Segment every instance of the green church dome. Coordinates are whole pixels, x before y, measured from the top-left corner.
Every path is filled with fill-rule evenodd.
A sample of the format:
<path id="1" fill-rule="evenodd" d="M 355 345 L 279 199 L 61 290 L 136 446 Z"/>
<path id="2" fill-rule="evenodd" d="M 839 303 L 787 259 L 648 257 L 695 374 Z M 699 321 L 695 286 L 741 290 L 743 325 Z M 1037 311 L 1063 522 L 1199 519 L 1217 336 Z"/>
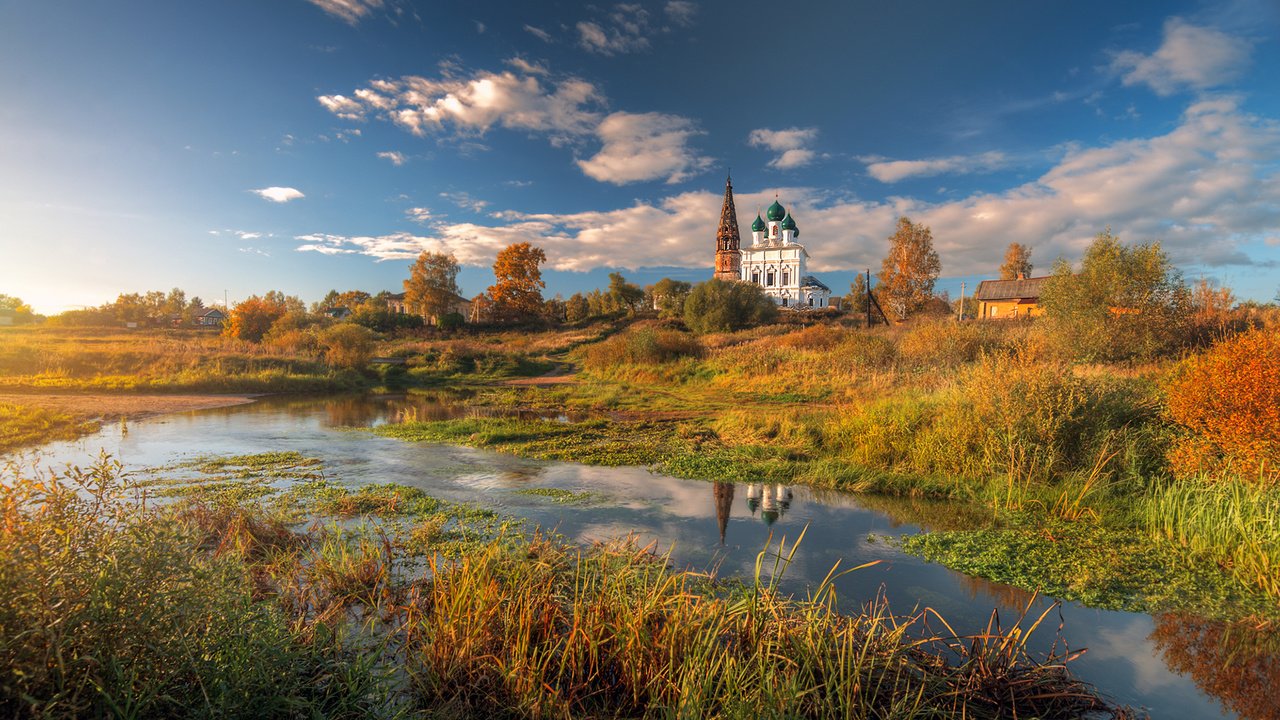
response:
<path id="1" fill-rule="evenodd" d="M 765 231 L 766 227 L 765 223 L 759 214 L 758 214 L 751 226 L 751 230 L 754 232 L 761 232 Z"/>
<path id="2" fill-rule="evenodd" d="M 767 210 L 766 216 L 769 221 L 780 221 L 788 214 L 776 199 L 775 201 Z"/>
<path id="3" fill-rule="evenodd" d="M 794 220 L 790 214 L 788 213 L 782 222 L 781 226 L 783 230 L 788 230 L 797 231 L 798 229 Z"/>

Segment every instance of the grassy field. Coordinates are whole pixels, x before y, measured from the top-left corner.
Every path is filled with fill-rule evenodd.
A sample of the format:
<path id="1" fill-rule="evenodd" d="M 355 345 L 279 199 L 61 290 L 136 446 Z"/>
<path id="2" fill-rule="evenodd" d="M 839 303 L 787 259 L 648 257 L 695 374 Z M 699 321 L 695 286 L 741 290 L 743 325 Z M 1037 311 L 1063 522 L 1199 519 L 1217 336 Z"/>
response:
<path id="1" fill-rule="evenodd" d="M 970 573 L 1104 607 L 1152 611 L 1194 610 L 1211 617 L 1277 616 L 1280 489 L 1270 483 L 1230 477 L 1172 479 L 1167 456 L 1182 431 L 1164 414 L 1164 388 L 1179 358 L 1142 364 L 1082 365 L 1059 360 L 1046 350 L 1033 325 L 931 322 L 870 331 L 831 324 L 781 325 L 697 338 L 660 323 L 642 322 L 625 331 L 576 349 L 568 355 L 581 369 L 575 383 L 551 387 L 490 387 L 471 401 L 514 409 L 569 410 L 597 419 L 574 423 L 490 418 L 384 426 L 379 432 L 408 440 L 465 444 L 534 457 L 609 465 L 642 464 L 671 475 L 711 480 L 797 483 L 854 491 L 941 498 L 987 508 L 1001 520 L 994 529 L 950 531 L 905 544 L 909 550 Z"/>
<path id="2" fill-rule="evenodd" d="M 854 491 L 945 499 L 994 512 L 1000 522 L 982 530 L 956 529 L 907 544 L 910 550 L 976 575 L 1104 606 L 1156 611 L 1193 609 L 1217 617 L 1272 615 L 1280 592 L 1280 525 L 1275 520 L 1280 489 L 1269 481 L 1218 475 L 1173 478 L 1168 457 L 1186 431 L 1168 418 L 1165 394 L 1181 358 L 1136 364 L 1079 364 L 1056 357 L 1035 324 L 926 321 L 872 331 L 837 322 L 791 322 L 720 335 L 693 336 L 664 321 L 623 321 L 577 328 L 392 336 L 380 339 L 376 354 L 405 360 L 381 372 L 333 371 L 317 358 L 200 333 L 5 329 L 0 347 L 0 386 L 82 389 L 213 388 L 266 389 L 471 387 L 470 403 L 594 418 L 576 423 L 496 417 L 394 425 L 380 431 L 406 440 L 468 444 L 527 456 L 610 465 L 645 465 L 675 476 L 712 480 L 781 482 Z M 66 422 L 24 410 L 11 421 L 12 435 L 33 441 L 75 431 Z M 1097 547 L 1094 572 L 1081 575 L 1073 557 Z M 526 384 L 519 379 L 569 373 L 573 382 Z M 1013 553 L 1028 560 L 1016 565 L 1004 559 Z"/>
<path id="3" fill-rule="evenodd" d="M 517 533 L 481 511 L 450 505 L 398 486 L 373 486 L 354 491 L 310 480 L 318 463 L 288 452 L 230 458 L 207 458 L 159 470 L 146 488 L 131 487 L 108 457 L 86 470 L 39 478 L 10 469 L 0 481 L 9 490 L 0 512 L 0 710 L 15 716 L 246 717 L 973 717 L 1128 717 L 1071 676 L 1066 656 L 1035 657 L 1026 650 L 1029 634 L 1047 632 L 1036 615 L 958 635 L 929 610 L 900 617 L 878 602 L 851 616 L 836 611 L 826 583 L 802 601 L 782 597 L 770 581 L 719 584 L 705 576 L 672 570 L 662 558 L 627 543 L 585 549 L 545 535 Z M 221 492 L 221 477 L 272 487 L 273 492 L 252 499 Z M 758 562 L 776 579 L 794 554 L 794 547 L 761 553 Z M 139 504 L 142 489 L 193 487 L 170 502 Z M 463 553 L 452 538 L 470 534 Z"/>

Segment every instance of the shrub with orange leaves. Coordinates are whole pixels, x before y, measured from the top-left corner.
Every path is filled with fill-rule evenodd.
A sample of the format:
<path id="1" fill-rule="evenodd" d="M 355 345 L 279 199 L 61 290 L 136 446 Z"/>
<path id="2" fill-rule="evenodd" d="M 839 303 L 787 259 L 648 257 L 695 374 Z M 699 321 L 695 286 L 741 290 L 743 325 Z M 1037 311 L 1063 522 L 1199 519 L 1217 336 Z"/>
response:
<path id="1" fill-rule="evenodd" d="M 1280 479 L 1280 334 L 1264 330 L 1253 330 L 1221 341 L 1207 351 L 1184 361 L 1169 384 L 1167 401 L 1170 417 L 1188 431 L 1171 449 L 1170 460 L 1176 475 L 1230 472 L 1247 480 L 1274 482 Z"/>

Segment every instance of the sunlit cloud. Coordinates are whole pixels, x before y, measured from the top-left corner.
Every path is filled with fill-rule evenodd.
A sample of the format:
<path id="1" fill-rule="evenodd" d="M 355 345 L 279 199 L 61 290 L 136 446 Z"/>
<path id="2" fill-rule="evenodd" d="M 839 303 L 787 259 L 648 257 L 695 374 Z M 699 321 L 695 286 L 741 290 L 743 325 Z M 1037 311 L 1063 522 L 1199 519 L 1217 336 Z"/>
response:
<path id="1" fill-rule="evenodd" d="M 810 164 L 817 156 L 816 152 L 806 147 L 810 143 L 819 135 L 817 128 L 805 128 L 793 127 L 781 130 L 774 130 L 766 128 L 755 129 L 748 135 L 748 142 L 751 146 L 767 148 L 777 154 L 768 164 L 771 167 L 783 170 L 796 168 Z"/>
<path id="2" fill-rule="evenodd" d="M 639 4 L 622 3 L 617 5 L 600 21 L 582 21 L 575 24 L 579 37 L 579 45 L 590 52 L 603 55 L 614 55 L 648 50 L 650 46 L 649 35 L 652 31 L 649 20 L 649 13 Z"/>
<path id="3" fill-rule="evenodd" d="M 576 163 L 587 176 L 603 182 L 622 184 L 651 180 L 677 182 L 705 169 L 712 162 L 689 146 L 690 140 L 701 133 L 691 119 L 667 113 L 603 112 L 608 101 L 593 84 L 575 76 L 552 77 L 545 67 L 517 57 L 506 62 L 513 70 L 459 74 L 454 67 L 440 77 L 405 76 L 397 79 L 377 79 L 350 95 L 324 95 L 317 100 L 336 116 L 358 120 L 373 116 L 386 120 L 418 136 L 451 131 L 459 146 L 475 147 L 477 138 L 496 127 L 544 135 L 553 146 L 573 148 L 580 158 Z M 597 142 L 600 147 L 593 154 L 589 148 Z"/>
<path id="4" fill-rule="evenodd" d="M 305 197 L 301 191 L 291 187 L 282 187 L 274 186 L 250 191 L 269 201 L 277 203 L 284 203 Z"/>
<path id="5" fill-rule="evenodd" d="M 1167 19 L 1165 24 L 1162 45 L 1150 55 L 1134 51 L 1120 52 L 1113 57 L 1111 68 L 1120 75 L 1125 86 L 1146 84 L 1159 95 L 1167 96 L 1184 89 L 1203 90 L 1223 85 L 1237 79 L 1249 63 L 1252 46 L 1248 40 L 1230 35 L 1214 28 L 1197 26 L 1177 17 Z"/>
<path id="6" fill-rule="evenodd" d="M 891 160 L 879 158 L 862 158 L 868 162 L 867 171 L 872 177 L 884 183 L 893 183 L 913 177 L 926 177 L 947 174 L 965 174 L 991 172 L 1007 165 L 1010 160 L 1004 153 L 993 151 L 976 155 L 940 157 L 915 160 Z"/>
<path id="7" fill-rule="evenodd" d="M 669 0 L 664 7 L 664 12 L 668 19 L 677 25 L 684 27 L 689 27 L 693 25 L 697 15 L 698 7 L 695 3 L 688 0 Z"/>
<path id="8" fill-rule="evenodd" d="M 394 166 L 402 166 L 407 162 L 407 158 L 403 153 L 396 151 L 382 151 L 377 153 L 378 158 L 389 160 Z"/>
<path id="9" fill-rule="evenodd" d="M 740 189 L 735 194 L 742 223 L 777 196 L 799 224 L 815 272 L 878 267 L 897 217 L 905 215 L 931 226 L 946 275 L 991 275 L 999 265 L 1004 248 L 1012 240 L 1032 246 L 1036 264 L 1047 268 L 1056 256 L 1078 259 L 1095 234 L 1109 225 L 1127 242 L 1159 240 L 1177 263 L 1213 266 L 1256 264 L 1252 251 L 1274 238 L 1280 219 L 1280 124 L 1242 111 L 1233 99 L 1219 98 L 1189 105 L 1177 126 L 1164 135 L 1071 149 L 1057 164 L 1035 180 L 1001 192 L 976 194 L 949 202 L 929 202 L 904 196 L 877 201 L 845 197 L 812 187 Z M 310 251 L 360 253 L 378 259 L 410 257 L 424 249 L 454 253 L 463 264 L 486 266 L 508 244 L 527 241 L 543 247 L 553 269 L 579 271 L 616 267 L 708 267 L 722 194 L 718 188 L 679 193 L 621 208 L 557 214 L 501 210 L 490 213 L 488 223 L 433 221 L 424 235 L 396 234 L 367 237 L 326 236 L 327 242 L 308 240 Z"/>
<path id="10" fill-rule="evenodd" d="M 550 33 L 543 29 L 532 25 L 527 24 L 522 27 L 525 31 L 544 42 L 549 43 L 553 42 L 553 38 Z"/>
<path id="11" fill-rule="evenodd" d="M 374 10 L 383 7 L 383 0 L 306 0 L 318 7 L 328 14 L 352 25 L 357 25 L 360 21 Z"/>
<path id="12" fill-rule="evenodd" d="M 600 181 L 620 185 L 638 181 L 664 178 L 669 183 L 679 182 L 709 167 L 713 161 L 692 151 L 689 146 L 690 138 L 701 133 L 690 120 L 679 116 L 656 113 L 637 114 L 618 112 L 607 116 L 596 131 L 603 145 L 600 151 L 588 159 L 578 161 L 578 165 L 587 176 Z"/>

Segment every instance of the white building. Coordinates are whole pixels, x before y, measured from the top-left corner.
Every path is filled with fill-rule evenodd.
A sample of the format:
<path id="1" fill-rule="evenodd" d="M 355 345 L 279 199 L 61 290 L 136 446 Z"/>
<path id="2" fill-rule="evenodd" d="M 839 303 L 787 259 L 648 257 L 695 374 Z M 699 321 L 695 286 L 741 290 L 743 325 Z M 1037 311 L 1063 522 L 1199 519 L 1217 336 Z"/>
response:
<path id="1" fill-rule="evenodd" d="M 806 271 L 806 262 L 809 256 L 804 246 L 798 243 L 799 232 L 795 221 L 777 200 L 767 210 L 764 219 L 758 214 L 752 225 L 752 242 L 750 247 L 741 248 L 740 279 L 762 286 L 767 294 L 783 307 L 808 308 L 825 308 L 831 305 L 831 290 Z"/>

